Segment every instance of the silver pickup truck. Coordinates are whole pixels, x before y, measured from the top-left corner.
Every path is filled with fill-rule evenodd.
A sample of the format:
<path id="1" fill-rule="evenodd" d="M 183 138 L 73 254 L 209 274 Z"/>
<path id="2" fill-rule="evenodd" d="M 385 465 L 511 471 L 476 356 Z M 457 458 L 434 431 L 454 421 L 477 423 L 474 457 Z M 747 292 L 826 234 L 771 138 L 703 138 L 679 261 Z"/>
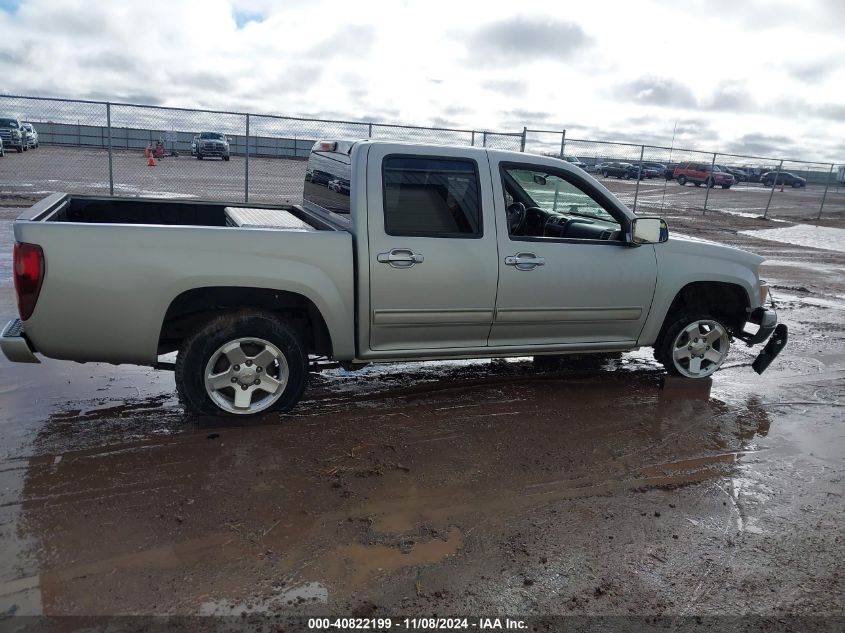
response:
<path id="1" fill-rule="evenodd" d="M 2 351 L 14 362 L 39 362 L 35 354 L 81 362 L 131 363 L 175 370 L 176 387 L 186 408 L 200 414 L 254 414 L 268 410 L 289 411 L 303 395 L 309 369 L 330 362 L 350 369 L 374 362 L 533 355 L 546 360 L 566 354 L 618 352 L 650 345 L 668 373 L 693 379 L 709 377 L 724 361 L 734 338 L 753 346 L 770 339 L 753 366 L 760 373 L 785 345 L 787 332 L 767 303 L 768 288 L 757 276 L 762 257 L 715 243 L 669 234 L 663 219 L 636 216 L 595 179 L 568 162 L 552 158 L 480 148 L 370 141 L 319 141 L 312 149 L 306 171 L 302 206 L 253 207 L 215 203 L 52 195 L 24 212 L 15 223 L 14 272 L 20 315 L 2 330 Z M 160 356 L 177 351 L 176 364 L 161 361 Z"/>

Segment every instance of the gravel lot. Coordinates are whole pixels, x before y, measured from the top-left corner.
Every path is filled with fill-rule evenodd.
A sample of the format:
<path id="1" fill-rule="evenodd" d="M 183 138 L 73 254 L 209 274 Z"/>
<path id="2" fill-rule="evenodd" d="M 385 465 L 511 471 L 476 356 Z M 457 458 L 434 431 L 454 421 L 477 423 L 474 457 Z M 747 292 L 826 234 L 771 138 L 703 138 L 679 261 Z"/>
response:
<path id="1" fill-rule="evenodd" d="M 845 221 L 833 208 L 819 226 L 802 228 L 815 238 L 816 248 L 759 238 L 753 231 L 794 226 L 754 217 L 760 194 L 737 190 L 710 192 L 741 214 L 690 212 L 699 189 L 668 184 L 661 212 L 672 230 L 742 246 L 770 258 L 763 269 L 792 337 L 785 351 L 762 378 L 749 369 L 754 355 L 738 343 L 710 386 L 666 383 L 647 349 L 591 367 L 580 365 L 549 373 L 536 372 L 527 359 L 371 366 L 360 372 L 328 371 L 314 377 L 306 398 L 291 417 L 268 416 L 248 423 L 187 417 L 176 402 L 171 374 L 142 368 L 53 362 L 27 367 L 0 360 L 0 490 L 0 614 L 233 614 L 480 615 L 809 616 L 824 618 L 815 629 L 804 621 L 796 630 L 833 630 L 841 627 L 845 581 L 842 570 L 845 452 L 842 409 L 845 386 L 845 256 L 840 243 Z M 187 187 L 176 168 L 240 170 L 239 160 L 211 166 L 182 158 L 150 169 L 161 187 Z M 809 191 L 776 192 L 777 217 L 806 222 Z M 10 318 L 15 311 L 6 255 L 0 277 L 0 317 Z M 250 181 L 272 189 L 276 161 L 250 163 Z M 658 210 L 664 183 L 643 183 L 639 203 Z M 15 209 L 0 210 L 0 249 L 9 249 Z M 47 155 L 43 150 L 0 160 L 4 174 Z M 22 205 L 39 196 L 21 187 L 5 203 Z M 67 181 L 86 183 L 84 173 Z M 611 183 L 628 191 L 634 183 Z"/>

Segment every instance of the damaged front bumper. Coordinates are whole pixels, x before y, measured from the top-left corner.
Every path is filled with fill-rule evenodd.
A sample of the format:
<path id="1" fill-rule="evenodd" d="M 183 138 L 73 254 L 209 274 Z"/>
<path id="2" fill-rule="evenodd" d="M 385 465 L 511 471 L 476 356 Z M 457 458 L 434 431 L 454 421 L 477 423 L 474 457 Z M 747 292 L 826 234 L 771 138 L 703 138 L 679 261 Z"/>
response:
<path id="1" fill-rule="evenodd" d="M 758 326 L 757 332 L 748 332 L 744 330 L 735 336 L 751 347 L 769 339 L 765 346 L 752 363 L 752 367 L 756 373 L 761 374 L 775 359 L 785 346 L 788 340 L 788 329 L 786 325 L 777 323 L 777 313 L 773 308 L 759 307 L 751 312 L 747 322 Z"/>

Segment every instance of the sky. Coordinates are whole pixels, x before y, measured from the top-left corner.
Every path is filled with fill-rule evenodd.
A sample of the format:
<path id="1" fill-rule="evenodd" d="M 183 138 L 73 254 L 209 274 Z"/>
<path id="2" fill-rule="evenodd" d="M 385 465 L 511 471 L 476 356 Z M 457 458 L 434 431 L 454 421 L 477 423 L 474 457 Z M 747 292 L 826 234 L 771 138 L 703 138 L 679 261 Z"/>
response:
<path id="1" fill-rule="evenodd" d="M 661 0 L 527 3 L 493 0 L 355 1 L 285 0 L 0 0 L 0 92 L 303 116 L 507 131 L 529 129 L 567 130 L 567 137 L 648 143 L 749 154 L 845 162 L 845 0 Z"/>

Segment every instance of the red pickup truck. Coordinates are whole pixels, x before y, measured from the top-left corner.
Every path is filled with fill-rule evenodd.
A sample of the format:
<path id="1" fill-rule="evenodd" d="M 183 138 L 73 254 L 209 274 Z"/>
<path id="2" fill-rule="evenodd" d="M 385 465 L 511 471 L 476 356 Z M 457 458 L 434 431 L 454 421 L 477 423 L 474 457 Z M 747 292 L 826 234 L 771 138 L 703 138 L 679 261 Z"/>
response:
<path id="1" fill-rule="evenodd" d="M 673 176 L 680 185 L 685 185 L 688 181 L 697 186 L 704 184 L 709 187 L 720 186 L 724 189 L 728 189 L 735 183 L 735 179 L 731 174 L 722 171 L 716 166 L 707 163 L 689 162 L 680 163 L 674 170 Z"/>

